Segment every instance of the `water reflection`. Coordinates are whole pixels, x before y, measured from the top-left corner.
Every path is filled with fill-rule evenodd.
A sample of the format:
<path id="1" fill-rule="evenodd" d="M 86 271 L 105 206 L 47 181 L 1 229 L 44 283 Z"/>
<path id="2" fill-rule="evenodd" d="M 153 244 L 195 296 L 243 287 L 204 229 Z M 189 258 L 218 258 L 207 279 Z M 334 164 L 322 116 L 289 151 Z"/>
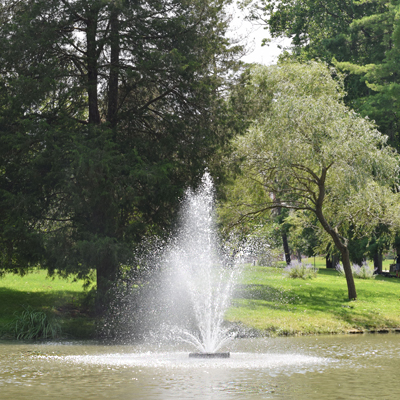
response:
<path id="1" fill-rule="evenodd" d="M 348 399 L 352 398 L 375 399 L 396 398 L 400 393 L 398 370 L 400 359 L 400 334 L 395 334 L 381 335 L 341 336 L 240 340 L 236 340 L 230 348 L 232 358 L 220 360 L 205 360 L 189 359 L 186 349 L 167 348 L 163 351 L 153 352 L 150 346 L 103 346 L 92 343 L 80 344 L 73 343 L 55 344 L 24 344 L 0 342 L 0 398 L 7 400 L 55 398 L 60 399 L 212 399 Z"/>

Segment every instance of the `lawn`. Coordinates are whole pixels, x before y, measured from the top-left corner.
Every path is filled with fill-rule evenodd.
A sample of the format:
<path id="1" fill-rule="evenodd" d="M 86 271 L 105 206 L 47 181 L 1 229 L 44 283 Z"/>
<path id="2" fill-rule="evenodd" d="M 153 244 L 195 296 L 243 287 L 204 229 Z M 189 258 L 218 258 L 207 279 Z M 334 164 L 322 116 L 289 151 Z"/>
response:
<path id="1" fill-rule="evenodd" d="M 377 330 L 400 327 L 400 279 L 378 277 L 369 280 L 355 279 L 358 297 L 357 301 L 349 301 L 347 297 L 347 285 L 344 277 L 339 275 L 335 270 L 326 269 L 321 258 L 316 258 L 316 265 L 319 269 L 317 278 L 308 280 L 286 278 L 282 268 L 278 268 L 258 266 L 247 266 L 243 274 L 242 280 L 237 289 L 234 298 L 233 303 L 226 316 L 228 321 L 242 324 L 246 327 L 258 330 L 265 334 L 272 335 L 312 334 L 341 333 L 357 330 Z M 311 259 L 312 265 L 315 260 Z"/>
<path id="2" fill-rule="evenodd" d="M 94 320 L 90 314 L 89 310 L 90 294 L 83 290 L 83 281 L 74 281 L 71 279 L 67 280 L 56 277 L 54 278 L 47 278 L 47 271 L 36 269 L 32 272 L 22 277 L 17 275 L 7 274 L 0 279 L 0 333 L 4 330 L 7 325 L 12 321 L 15 315 L 19 314 L 28 306 L 37 311 L 43 311 L 53 317 L 58 319 L 61 324 L 64 336 L 74 338 L 87 338 L 93 336 L 94 332 Z"/>
<path id="3" fill-rule="evenodd" d="M 246 266 L 236 289 L 232 305 L 226 315 L 226 320 L 238 324 L 249 330 L 272 336 L 280 335 L 342 333 L 354 330 L 369 331 L 391 328 L 400 328 L 400 279 L 379 277 L 369 280 L 355 279 L 358 298 L 355 302 L 347 300 L 347 287 L 345 279 L 334 270 L 326 269 L 324 259 L 316 257 L 315 262 L 318 272 L 316 279 L 307 280 L 286 278 L 283 272 L 283 265 L 279 267 Z M 61 322 L 64 337 L 82 339 L 95 337 L 95 320 L 90 311 L 91 299 L 90 292 L 82 290 L 83 281 L 66 280 L 58 278 L 48 278 L 46 271 L 38 269 L 22 277 L 9 274 L 0 279 L 0 333 L 12 321 L 16 314 L 21 313 L 27 305 L 35 310 L 44 311 Z M 388 269 L 392 261 L 388 260 L 384 265 L 384 269 Z M 314 264 L 314 259 L 309 259 L 310 263 Z"/>

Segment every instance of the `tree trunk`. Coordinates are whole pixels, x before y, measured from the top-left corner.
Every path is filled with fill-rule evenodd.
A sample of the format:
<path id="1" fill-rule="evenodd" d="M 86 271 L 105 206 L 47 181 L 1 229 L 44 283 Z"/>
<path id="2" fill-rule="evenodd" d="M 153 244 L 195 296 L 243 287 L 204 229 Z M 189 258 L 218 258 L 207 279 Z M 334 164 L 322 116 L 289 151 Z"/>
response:
<path id="1" fill-rule="evenodd" d="M 99 109 L 98 92 L 98 73 L 100 52 L 97 40 L 98 28 L 98 4 L 95 3 L 87 12 L 86 33 L 87 48 L 86 50 L 87 62 L 87 84 L 88 106 L 88 121 L 90 125 L 100 125 L 101 121 Z M 97 287 L 95 303 L 95 311 L 98 316 L 103 316 L 107 309 L 109 302 L 109 290 L 116 275 L 117 267 L 113 261 L 112 253 L 111 249 L 106 247 L 98 250 L 98 260 L 96 266 L 96 275 Z M 101 237 L 108 236 L 106 227 L 107 215 L 107 205 L 103 202 L 97 204 L 97 208 L 93 213 L 91 221 L 91 227 L 92 231 Z M 115 104 L 115 96 L 119 96 L 117 91 L 115 95 L 115 72 L 112 64 L 110 71 L 110 80 L 109 91 L 113 93 L 111 100 L 108 101 L 112 103 L 112 118 L 115 118 L 114 114 Z M 118 29 L 117 21 L 110 21 L 110 29 Z M 111 55 L 111 63 L 116 59 L 114 46 Z M 118 85 L 118 75 L 117 77 L 117 87 Z"/>
<path id="2" fill-rule="evenodd" d="M 339 257 L 336 255 L 327 255 L 326 258 L 326 268 L 330 268 L 334 269 L 338 263 L 339 261 Z"/>
<path id="3" fill-rule="evenodd" d="M 345 274 L 348 290 L 348 294 L 349 300 L 355 300 L 357 297 L 356 291 L 353 274 L 352 273 L 348 248 L 346 244 L 342 243 L 340 236 L 334 229 L 332 229 L 323 216 L 321 211 L 320 214 L 317 215 L 321 223 L 329 234 L 330 234 L 337 248 L 340 252 L 342 257 L 343 267 Z"/>
<path id="4" fill-rule="evenodd" d="M 110 296 L 110 289 L 117 276 L 117 266 L 113 261 L 111 254 L 111 249 L 106 249 L 102 255 L 100 263 L 97 265 L 96 274 L 97 274 L 96 279 L 97 286 L 95 304 L 95 311 L 98 316 L 103 316 L 107 310 L 111 300 L 109 296 Z"/>
<path id="5" fill-rule="evenodd" d="M 326 267 L 327 269 L 331 269 L 334 268 L 333 263 L 331 257 L 332 256 L 326 255 Z"/>
<path id="6" fill-rule="evenodd" d="M 282 235 L 282 239 L 284 251 L 286 264 L 289 265 L 291 262 L 290 250 L 289 248 L 287 236 L 285 232 L 283 232 Z"/>
<path id="7" fill-rule="evenodd" d="M 341 253 L 342 257 L 343 267 L 345 274 L 346 279 L 348 288 L 348 296 L 349 300 L 356 300 L 357 297 L 355 285 L 350 263 L 349 252 L 347 246 L 342 245 L 340 249 L 339 249 Z"/>
<path id="8" fill-rule="evenodd" d="M 354 278 L 352 274 L 349 255 L 349 251 L 347 246 L 346 239 L 342 238 L 339 234 L 337 230 L 331 227 L 331 226 L 325 218 L 323 212 L 323 205 L 325 194 L 325 183 L 326 175 L 328 170 L 325 166 L 322 170 L 321 176 L 318 183 L 319 189 L 319 194 L 316 200 L 315 205 L 315 213 L 319 221 L 326 232 L 331 236 L 336 247 L 340 252 L 342 256 L 343 267 L 347 283 L 349 300 L 354 300 L 357 298 L 355 285 Z"/>
<path id="9" fill-rule="evenodd" d="M 280 227 L 281 227 L 282 235 L 281 233 L 283 247 L 285 256 L 285 260 L 287 265 L 290 265 L 291 261 L 290 250 L 289 248 L 287 235 L 283 227 L 283 221 L 279 221 Z M 277 207 L 275 210 L 277 216 L 281 215 L 282 209 L 281 207 Z M 275 197 L 274 193 L 272 195 L 277 203 L 280 203 L 280 200 L 275 198 Z"/>
<path id="10" fill-rule="evenodd" d="M 98 105 L 98 56 L 96 36 L 97 32 L 97 14 L 94 12 L 89 12 L 86 30 L 87 50 L 87 82 L 88 106 L 89 124 L 100 125 L 100 117 Z"/>
<path id="11" fill-rule="evenodd" d="M 339 235 L 329 225 L 323 217 L 324 224 L 326 224 L 326 228 L 323 224 L 324 227 L 331 236 L 337 248 L 340 252 L 342 257 L 343 267 L 345 274 L 348 290 L 348 294 L 349 300 L 355 300 L 357 297 L 355 285 L 354 280 L 352 273 L 350 261 L 349 252 L 347 245 L 342 243 Z"/>
<path id="12" fill-rule="evenodd" d="M 118 11 L 114 9 L 111 14 L 110 19 L 110 35 L 111 43 L 110 66 L 110 71 L 108 89 L 108 104 L 107 119 L 110 123 L 113 128 L 117 125 L 118 96 L 119 70 L 119 57 L 120 53 L 119 34 L 119 28 Z"/>
<path id="13" fill-rule="evenodd" d="M 378 273 L 382 273 L 382 254 L 379 254 L 378 252 L 376 253 L 375 253 L 373 258 L 374 266 L 374 271 L 375 269 Z"/>

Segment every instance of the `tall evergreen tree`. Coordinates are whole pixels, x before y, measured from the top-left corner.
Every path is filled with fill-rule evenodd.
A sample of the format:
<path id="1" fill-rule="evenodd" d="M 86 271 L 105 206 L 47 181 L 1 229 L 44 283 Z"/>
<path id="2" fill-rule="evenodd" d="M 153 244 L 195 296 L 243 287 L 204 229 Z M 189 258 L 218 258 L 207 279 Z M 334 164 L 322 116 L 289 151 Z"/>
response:
<path id="1" fill-rule="evenodd" d="M 224 13 L 225 0 L 9 0 L 0 2 L 0 228 L 1 271 L 24 272 L 27 266 L 40 262 L 51 273 L 72 274 L 90 280 L 94 270 L 97 274 L 98 311 L 102 312 L 108 284 L 115 278 L 121 263 L 127 262 L 132 243 L 137 242 L 147 233 L 159 231 L 170 223 L 174 208 L 184 187 L 198 179 L 207 161 L 226 140 L 225 132 L 219 126 L 218 115 L 224 116 L 222 97 L 223 86 L 229 70 L 235 65 L 234 54 L 238 49 L 231 46 L 224 35 L 227 24 Z"/>

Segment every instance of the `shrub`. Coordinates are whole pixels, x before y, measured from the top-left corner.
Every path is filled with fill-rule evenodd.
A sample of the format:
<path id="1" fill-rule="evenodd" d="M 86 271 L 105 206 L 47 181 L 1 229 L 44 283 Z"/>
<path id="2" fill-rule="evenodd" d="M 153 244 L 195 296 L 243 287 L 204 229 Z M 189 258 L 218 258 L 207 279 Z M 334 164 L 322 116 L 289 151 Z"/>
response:
<path id="1" fill-rule="evenodd" d="M 314 268 L 311 264 L 304 264 L 300 262 L 294 261 L 292 261 L 289 265 L 285 267 L 285 273 L 288 277 L 296 279 L 296 278 L 307 279 L 312 279 L 316 277 L 318 269 Z"/>
<path id="2" fill-rule="evenodd" d="M 30 306 L 26 306 L 20 315 L 16 315 L 13 321 L 9 324 L 8 329 L 9 332 L 14 338 L 23 340 L 36 339 L 54 339 L 59 337 L 61 333 L 61 326 L 55 321 L 50 319 L 45 312 L 37 311 L 33 310 Z"/>
<path id="3" fill-rule="evenodd" d="M 375 277 L 374 272 L 374 268 L 368 265 L 367 262 L 363 262 L 361 266 L 354 264 L 352 266 L 352 271 L 353 275 L 355 278 L 364 279 L 371 279 Z"/>
<path id="4" fill-rule="evenodd" d="M 370 266 L 369 266 L 367 262 L 363 262 L 361 266 L 357 264 L 352 264 L 351 266 L 352 274 L 354 278 L 363 279 L 371 279 L 375 278 L 374 272 L 374 268 Z M 344 270 L 342 265 L 341 264 L 337 264 L 335 268 L 340 273 L 338 274 L 344 275 Z"/>

